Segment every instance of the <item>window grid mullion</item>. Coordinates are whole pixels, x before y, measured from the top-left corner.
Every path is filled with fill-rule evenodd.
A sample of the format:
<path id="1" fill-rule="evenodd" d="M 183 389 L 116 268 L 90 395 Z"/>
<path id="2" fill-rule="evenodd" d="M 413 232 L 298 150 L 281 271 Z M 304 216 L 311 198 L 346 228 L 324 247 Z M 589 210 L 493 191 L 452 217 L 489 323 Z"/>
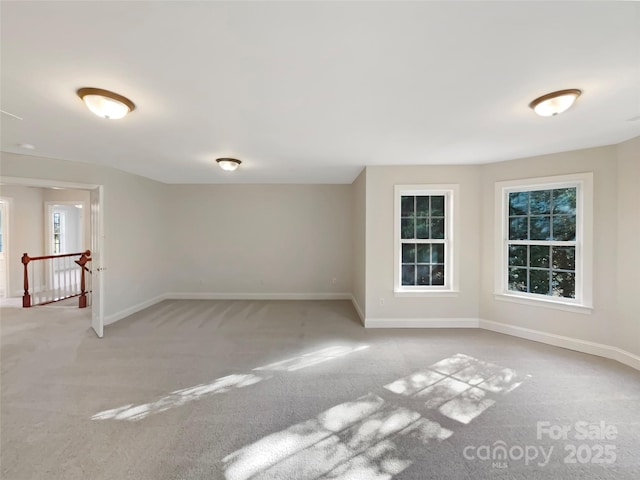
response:
<path id="1" fill-rule="evenodd" d="M 578 287 L 578 277 L 580 262 L 580 224 L 579 220 L 580 210 L 580 204 L 579 200 L 581 193 L 578 186 L 562 187 L 554 186 L 549 188 L 531 189 L 518 189 L 517 192 L 526 192 L 526 215 L 511 215 L 511 194 L 515 190 L 506 190 L 503 199 L 503 216 L 506 212 L 506 221 L 504 232 L 504 246 L 503 250 L 505 257 L 505 288 L 509 290 L 512 268 L 523 268 L 516 265 L 510 265 L 511 258 L 510 247 L 526 246 L 526 275 L 524 279 L 526 283 L 526 291 L 520 293 L 533 294 L 540 294 L 532 291 L 531 271 L 548 271 L 548 283 L 547 287 L 548 295 L 553 296 L 553 286 L 554 272 L 563 273 L 573 276 L 573 296 L 568 298 L 576 299 L 580 295 Z M 527 237 L 531 237 L 533 228 L 532 219 L 536 216 L 549 217 L 548 235 L 552 240 L 511 240 L 512 219 L 527 217 Z M 574 213 L 555 212 L 556 198 L 555 191 L 564 188 L 575 188 Z M 555 225 L 554 218 L 563 218 L 561 217 L 573 218 L 575 233 L 575 240 L 555 240 Z M 554 247 L 573 248 L 574 265 L 572 270 L 560 268 L 554 268 Z M 548 190 L 548 214 L 533 212 L 532 198 L 530 194 L 537 190 Z M 532 248 L 536 246 L 548 248 L 548 268 L 531 266 Z M 540 210 L 546 212 L 547 208 Z"/>
<path id="2" fill-rule="evenodd" d="M 404 197 L 412 196 L 413 212 L 411 216 L 403 216 L 400 211 L 400 219 L 412 219 L 413 238 L 402 238 L 401 231 L 399 240 L 400 250 L 400 256 L 398 260 L 400 264 L 400 284 L 403 288 L 416 289 L 432 286 L 439 287 L 447 285 L 449 276 L 448 264 L 447 259 L 450 254 L 448 224 L 450 220 L 447 215 L 449 196 L 449 192 L 414 191 L 410 192 L 400 192 L 400 206 Z M 444 197 L 443 213 L 437 217 L 442 219 L 443 238 L 436 239 L 432 238 L 432 206 L 434 196 L 440 196 Z M 444 245 L 444 257 L 440 263 L 433 263 L 431 251 L 427 263 L 418 262 L 418 245 Z M 413 285 L 402 285 L 402 265 L 407 266 L 413 265 L 414 274 Z M 415 245 L 416 249 L 413 263 L 404 263 L 401 258 L 404 245 Z M 436 266 L 441 266 L 445 281 L 444 285 L 433 285 L 432 268 Z M 428 284 L 420 285 L 418 267 L 428 267 Z M 422 210 L 418 212 L 418 201 L 419 197 L 428 197 L 428 202 L 424 211 L 425 204 L 421 206 Z M 424 232 L 420 234 L 429 238 L 418 238 L 418 227 Z M 426 222 L 426 231 L 424 229 Z"/>

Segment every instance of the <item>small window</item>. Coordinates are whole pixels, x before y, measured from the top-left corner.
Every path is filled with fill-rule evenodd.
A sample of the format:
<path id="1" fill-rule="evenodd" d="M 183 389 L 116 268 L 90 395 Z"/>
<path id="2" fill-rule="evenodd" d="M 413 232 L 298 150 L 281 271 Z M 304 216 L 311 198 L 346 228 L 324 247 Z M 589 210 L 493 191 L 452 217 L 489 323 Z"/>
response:
<path id="1" fill-rule="evenodd" d="M 586 237 L 585 225 L 591 225 L 591 218 L 586 222 L 585 215 L 591 215 L 591 207 L 585 208 L 586 203 L 591 204 L 591 176 L 578 175 L 516 182 L 502 182 L 500 191 L 502 224 L 502 243 L 499 292 L 512 296 L 585 306 L 590 305 L 590 266 L 585 248 L 590 252 L 590 240 Z M 585 203 L 585 194 L 590 198 Z M 585 188 L 587 179 L 590 184 Z"/>
<path id="2" fill-rule="evenodd" d="M 453 233 L 452 190 L 425 186 L 396 186 L 396 227 L 395 292 L 421 292 L 450 291 L 453 287 L 452 251 L 453 245 Z"/>
<path id="3" fill-rule="evenodd" d="M 53 236 L 52 240 L 53 244 L 53 254 L 57 254 L 64 253 L 62 250 L 62 239 L 64 231 L 64 213 L 58 212 L 53 212 Z"/>

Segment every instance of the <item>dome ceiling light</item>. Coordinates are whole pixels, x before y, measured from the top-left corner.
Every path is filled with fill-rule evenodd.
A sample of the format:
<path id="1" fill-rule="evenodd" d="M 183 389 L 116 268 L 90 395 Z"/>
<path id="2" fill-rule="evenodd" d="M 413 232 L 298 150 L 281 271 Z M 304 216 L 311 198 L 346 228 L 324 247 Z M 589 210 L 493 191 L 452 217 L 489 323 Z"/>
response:
<path id="1" fill-rule="evenodd" d="M 240 166 L 241 162 L 242 161 L 232 158 L 218 158 L 216 161 L 220 167 L 221 168 L 226 171 L 234 171 Z"/>
<path id="2" fill-rule="evenodd" d="M 110 91 L 96 88 L 82 88 L 77 91 L 78 96 L 83 100 L 90 111 L 100 117 L 108 119 L 121 119 L 136 108 L 134 103 L 126 97 Z"/>
<path id="3" fill-rule="evenodd" d="M 582 91 L 578 89 L 567 89 L 550 93 L 537 98 L 530 103 L 529 107 L 533 109 L 539 116 L 547 117 L 557 115 L 569 109 L 573 105 L 577 98 L 581 95 Z"/>

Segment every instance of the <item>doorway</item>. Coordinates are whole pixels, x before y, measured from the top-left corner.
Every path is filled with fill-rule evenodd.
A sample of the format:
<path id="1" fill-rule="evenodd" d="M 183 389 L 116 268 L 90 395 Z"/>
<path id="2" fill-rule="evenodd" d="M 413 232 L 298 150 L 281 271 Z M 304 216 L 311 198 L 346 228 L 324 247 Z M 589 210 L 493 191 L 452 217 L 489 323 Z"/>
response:
<path id="1" fill-rule="evenodd" d="M 102 256 L 104 240 L 103 199 L 103 186 L 41 179 L 0 176 L 0 185 L 31 187 L 43 189 L 68 190 L 84 190 L 87 201 L 51 201 L 51 205 L 40 203 L 41 213 L 44 208 L 45 226 L 44 230 L 45 236 L 41 245 L 44 249 L 34 255 L 74 250 L 80 246 L 88 246 L 91 251 L 91 283 L 92 287 L 90 311 L 90 324 L 98 337 L 103 337 L 104 312 L 103 277 Z M 3 249 L 5 253 L 5 270 L 10 270 L 7 265 L 15 263 L 22 267 L 17 260 L 9 256 L 6 248 L 8 235 L 8 213 L 3 215 Z M 12 222 L 28 222 L 29 218 L 11 218 Z M 11 242 L 13 252 L 21 246 Z M 42 230 L 42 216 L 39 225 Z M 9 204 L 3 201 L 4 208 Z M 74 222 L 85 226 L 74 225 Z"/>

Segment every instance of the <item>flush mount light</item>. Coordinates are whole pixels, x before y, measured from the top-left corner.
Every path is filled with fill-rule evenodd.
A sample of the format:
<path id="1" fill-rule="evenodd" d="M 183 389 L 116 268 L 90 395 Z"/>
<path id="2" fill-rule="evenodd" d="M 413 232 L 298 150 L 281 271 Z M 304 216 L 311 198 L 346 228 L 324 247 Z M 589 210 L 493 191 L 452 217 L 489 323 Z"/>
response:
<path id="1" fill-rule="evenodd" d="M 569 109 L 581 94 L 581 90 L 577 89 L 566 89 L 547 94 L 533 100 L 529 105 L 538 115 L 546 117 L 557 115 Z"/>
<path id="2" fill-rule="evenodd" d="M 95 88 L 82 88 L 77 91 L 78 96 L 83 100 L 89 109 L 91 111 L 98 116 L 108 119 L 120 119 L 135 109 L 135 105 L 132 101 L 125 97 L 116 93 L 106 90 Z"/>
<path id="3" fill-rule="evenodd" d="M 221 168 L 226 171 L 233 171 L 237 169 L 240 165 L 242 161 L 232 158 L 218 158 L 216 161 Z"/>

